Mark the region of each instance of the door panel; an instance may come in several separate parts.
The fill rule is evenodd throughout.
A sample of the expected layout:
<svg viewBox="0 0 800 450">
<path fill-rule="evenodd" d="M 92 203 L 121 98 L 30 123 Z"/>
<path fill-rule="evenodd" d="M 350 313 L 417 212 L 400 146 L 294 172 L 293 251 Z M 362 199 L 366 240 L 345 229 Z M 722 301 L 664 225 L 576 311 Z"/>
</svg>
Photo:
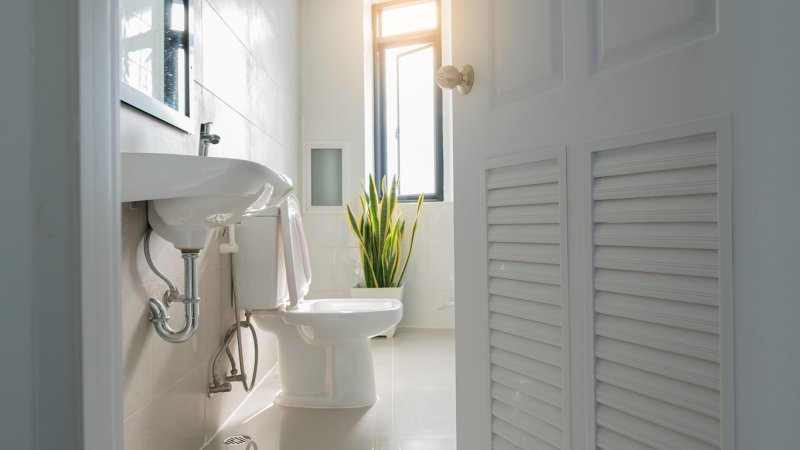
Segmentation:
<svg viewBox="0 0 800 450">
<path fill-rule="evenodd" d="M 493 51 L 492 66 L 492 103 L 495 107 L 555 88 L 563 84 L 563 53 L 562 0 L 492 0 L 491 5 L 492 22 L 490 31 Z M 521 48 L 517 42 L 524 42 L 525 46 Z"/>
<path fill-rule="evenodd" d="M 719 311 L 720 300 L 730 301 L 730 287 L 723 284 L 722 268 L 730 266 L 730 242 L 724 239 L 727 189 L 717 170 L 722 125 L 670 140 L 668 151 L 657 146 L 665 127 L 732 113 L 728 60 L 722 58 L 734 45 L 715 0 L 589 0 L 580 2 L 504 0 L 453 0 L 453 64 L 474 66 L 476 83 L 468 96 L 453 96 L 453 134 L 456 262 L 456 314 L 459 448 L 596 448 L 596 420 L 606 448 L 635 448 L 654 444 L 623 432 L 612 423 L 650 423 L 655 437 L 664 427 L 652 415 L 637 416 L 619 404 L 638 403 L 660 408 L 664 392 L 677 392 L 668 416 L 681 418 L 675 423 L 688 448 L 732 444 L 731 354 L 723 341 L 733 336 L 722 332 L 732 319 Z M 554 146 L 565 147 L 565 199 L 560 209 L 570 220 L 553 227 L 553 209 L 535 201 L 552 197 L 555 191 L 532 184 L 488 187 L 496 173 L 492 162 Z M 597 345 L 627 341 L 621 337 L 648 335 L 643 355 L 697 362 L 697 371 L 683 373 L 689 381 L 639 365 L 627 365 L 595 357 L 595 324 L 604 335 Z M 533 399 L 529 390 L 519 405 L 509 405 L 514 375 L 525 368 L 524 379 L 553 383 L 561 374 L 549 365 L 559 356 L 570 374 L 559 390 L 539 389 Z M 586 158 L 587 142 L 654 129 L 650 143 L 600 152 L 593 161 Z M 553 429 L 535 424 L 554 414 L 550 407 L 558 396 L 568 399 L 568 418 L 557 425 L 569 433 L 555 441 Z M 570 262 L 565 284 L 553 291 L 554 244 L 567 251 L 560 263 Z M 595 366 L 607 380 L 641 376 L 641 387 L 622 387 L 602 381 L 595 392 Z M 555 325 L 568 324 L 569 335 L 557 346 L 552 343 Z M 510 420 L 510 407 L 530 422 L 532 429 Z M 569 302 L 556 303 L 562 292 L 569 292 Z M 523 163 L 502 170 L 524 172 Z M 642 329 L 642 324 L 654 321 L 660 326 Z M 475 182 L 486 175 L 487 187 Z M 595 293 L 596 285 L 613 287 Z M 660 246 L 657 253 L 641 250 Z M 542 175 L 531 168 L 527 176 Z M 558 324 L 560 308 L 566 313 Z M 525 299 L 545 299 L 535 304 Z"/>
<path fill-rule="evenodd" d="M 523 155 L 489 160 L 482 167 L 482 192 L 484 235 L 482 239 L 487 281 L 483 292 L 481 309 L 487 310 L 489 335 L 488 347 L 491 424 L 491 445 L 497 448 L 569 448 L 570 434 L 569 364 L 568 353 L 569 343 L 566 241 L 566 153 L 563 147 Z"/>
<path fill-rule="evenodd" d="M 593 31 L 590 35 L 593 73 L 655 55 L 660 52 L 676 48 L 713 35 L 717 32 L 717 6 L 715 0 L 671 0 L 667 2 L 659 0 L 589 0 L 589 21 Z"/>
<path fill-rule="evenodd" d="M 732 431 L 732 390 L 728 388 L 732 380 L 732 361 L 722 353 L 729 347 L 733 336 L 728 335 L 732 314 L 731 298 L 722 296 L 721 287 L 730 285 L 730 255 L 724 254 L 730 247 L 730 236 L 724 235 L 731 218 L 724 206 L 730 203 L 729 164 L 719 164 L 731 153 L 727 143 L 728 120 L 707 120 L 620 137 L 589 142 L 584 145 L 586 166 L 591 174 L 585 189 L 585 206 L 591 224 L 586 231 L 584 254 L 594 256 L 585 260 L 592 294 L 593 338 L 587 345 L 595 354 L 588 362 L 593 403 L 596 447 L 606 449 L 666 448 L 699 449 L 723 448 L 723 430 Z M 626 236 L 630 227 L 650 230 L 634 243 L 598 241 L 596 231 L 599 227 Z M 706 241 L 686 241 L 696 234 L 696 227 L 704 227 L 708 234 Z"/>
</svg>

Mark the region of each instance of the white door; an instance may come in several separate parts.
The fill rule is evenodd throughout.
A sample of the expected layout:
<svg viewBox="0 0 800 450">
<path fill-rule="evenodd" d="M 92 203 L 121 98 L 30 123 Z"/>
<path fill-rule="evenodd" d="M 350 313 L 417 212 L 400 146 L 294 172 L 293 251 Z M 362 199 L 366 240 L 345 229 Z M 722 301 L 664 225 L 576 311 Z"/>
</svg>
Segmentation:
<svg viewBox="0 0 800 450">
<path fill-rule="evenodd" d="M 768 124 L 752 118 L 751 104 L 785 124 L 793 106 L 760 101 L 769 91 L 766 79 L 790 80 L 762 74 L 751 65 L 781 39 L 797 44 L 796 6 L 785 4 L 782 11 L 761 12 L 757 2 L 720 2 L 713 0 L 452 0 L 453 64 L 474 66 L 476 83 L 468 96 L 453 94 L 458 448 L 465 450 L 528 448 L 734 448 L 731 247 L 732 136 L 783 145 L 793 140 L 775 141 Z M 781 170 L 779 161 L 757 163 L 756 149 L 737 149 L 737 160 L 756 170 L 738 169 L 744 239 L 782 239 L 758 237 L 744 210 L 771 195 L 790 201 L 786 187 L 766 178 L 770 170 Z M 769 431 L 777 426 L 756 417 L 771 407 L 757 395 L 775 389 L 750 379 L 744 388 L 751 402 L 740 416 L 754 420 L 745 425 L 747 442 L 757 442 L 759 435 L 787 443 Z M 759 265 L 782 263 L 755 259 L 737 261 L 737 275 L 751 283 L 767 283 L 750 275 Z M 798 72 L 798 61 L 775 57 L 761 70 Z M 742 358 L 758 358 L 748 337 L 740 337 L 748 352 Z M 763 301 L 788 306 L 788 300 L 778 294 Z M 737 297 L 737 313 L 754 308 Z M 789 412 L 798 410 L 788 399 L 777 407 Z M 752 191 L 755 180 L 770 185 L 763 191 Z M 776 342 L 779 333 L 763 330 L 763 337 Z M 768 37 L 773 26 L 789 35 Z M 784 149 L 771 154 L 798 160 Z M 782 212 L 778 204 L 769 203 L 772 212 Z M 790 293 L 786 284 L 775 292 Z"/>
</svg>

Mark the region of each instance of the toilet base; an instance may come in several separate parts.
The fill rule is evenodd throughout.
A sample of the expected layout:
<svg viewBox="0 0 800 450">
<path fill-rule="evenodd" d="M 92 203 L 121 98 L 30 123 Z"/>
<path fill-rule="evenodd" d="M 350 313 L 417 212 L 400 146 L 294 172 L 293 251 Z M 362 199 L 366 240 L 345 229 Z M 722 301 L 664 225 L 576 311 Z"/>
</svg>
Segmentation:
<svg viewBox="0 0 800 450">
<path fill-rule="evenodd" d="M 282 390 L 275 400 L 276 404 L 291 407 L 318 408 L 359 408 L 373 405 L 377 399 L 375 384 L 371 340 L 365 337 L 330 346 L 319 346 L 310 344 L 299 327 L 288 325 L 276 318 L 271 320 L 264 318 L 258 321 L 277 336 L 279 355 L 278 361 Z"/>
<path fill-rule="evenodd" d="M 289 344 L 289 340 L 284 339 L 283 344 L 279 336 L 278 341 L 280 352 L 279 360 L 281 379 L 283 389 L 277 400 L 280 405 L 313 408 L 357 408 L 372 405 L 376 400 L 373 362 L 371 344 L 369 338 L 363 338 L 346 343 L 328 347 L 317 347 L 304 342 L 301 346 Z"/>
</svg>

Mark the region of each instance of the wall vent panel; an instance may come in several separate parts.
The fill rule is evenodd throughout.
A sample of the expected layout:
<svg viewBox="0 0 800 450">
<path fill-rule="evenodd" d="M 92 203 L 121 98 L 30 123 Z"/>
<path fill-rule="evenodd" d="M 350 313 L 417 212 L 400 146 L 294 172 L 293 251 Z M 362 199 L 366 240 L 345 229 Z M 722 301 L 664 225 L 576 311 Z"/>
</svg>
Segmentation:
<svg viewBox="0 0 800 450">
<path fill-rule="evenodd" d="M 490 365 L 490 396 L 488 400 L 492 418 L 492 445 L 494 450 L 517 449 L 570 449 L 568 379 L 568 328 L 566 246 L 566 188 L 565 149 L 561 148 L 513 156 L 488 162 L 484 165 L 487 288 Z"/>
<path fill-rule="evenodd" d="M 636 144 L 607 145 L 592 150 L 588 160 L 591 166 L 592 276 L 594 317 L 594 368 L 595 442 L 599 449 L 721 449 L 721 394 L 719 220 L 718 142 L 715 133 L 700 133 Z"/>
</svg>

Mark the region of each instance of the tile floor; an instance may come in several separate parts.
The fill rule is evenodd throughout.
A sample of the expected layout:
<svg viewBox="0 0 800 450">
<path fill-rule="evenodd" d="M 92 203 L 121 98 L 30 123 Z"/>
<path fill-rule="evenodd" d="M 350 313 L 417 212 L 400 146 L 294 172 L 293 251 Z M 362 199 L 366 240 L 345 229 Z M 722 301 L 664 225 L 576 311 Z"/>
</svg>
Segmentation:
<svg viewBox="0 0 800 450">
<path fill-rule="evenodd" d="M 274 406 L 272 400 L 280 388 L 277 374 L 271 375 L 238 410 L 229 422 L 204 448 L 208 450 L 403 450 L 456 450 L 454 336 L 452 331 L 399 329 L 394 339 L 373 339 L 373 346 L 378 402 L 370 408 L 331 410 L 320 410 Z M 248 435 L 251 439 L 249 445 L 224 445 L 224 439 L 235 435 Z"/>
</svg>

